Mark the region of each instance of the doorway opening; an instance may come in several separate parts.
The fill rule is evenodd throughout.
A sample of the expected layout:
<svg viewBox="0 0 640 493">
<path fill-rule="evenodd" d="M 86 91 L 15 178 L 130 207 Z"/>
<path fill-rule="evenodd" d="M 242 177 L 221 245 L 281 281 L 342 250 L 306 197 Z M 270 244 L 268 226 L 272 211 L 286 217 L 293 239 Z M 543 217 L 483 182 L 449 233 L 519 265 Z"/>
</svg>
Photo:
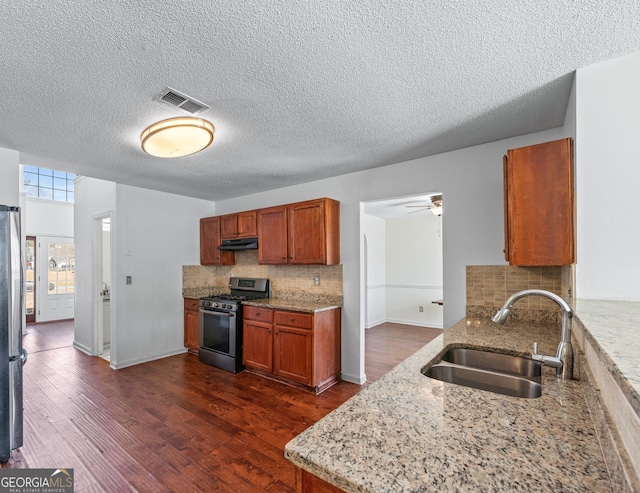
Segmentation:
<svg viewBox="0 0 640 493">
<path fill-rule="evenodd" d="M 97 346 L 96 354 L 107 361 L 112 362 L 112 347 L 113 333 L 112 329 L 111 274 L 111 214 L 95 217 L 96 231 L 95 243 L 96 259 L 96 282 L 94 302 L 96 307 L 95 329 Z"/>
<path fill-rule="evenodd" d="M 32 236 L 27 236 L 26 239 L 25 262 L 25 290 L 26 294 L 25 299 L 26 324 L 32 324 L 36 323 L 36 284 L 35 282 L 37 273 L 36 268 L 36 263 L 37 259 L 36 252 L 36 237 Z"/>
<path fill-rule="evenodd" d="M 440 191 L 416 195 L 362 202 L 360 223 L 363 234 L 361 238 L 362 265 L 360 282 L 363 295 L 362 329 L 366 346 L 368 329 L 376 328 L 376 334 L 385 331 L 383 337 L 396 342 L 393 354 L 382 354 L 375 360 L 384 364 L 385 358 L 389 360 L 390 369 L 398 363 L 394 359 L 405 341 L 408 352 L 407 356 L 438 335 L 443 327 L 443 227 L 443 196 Z M 379 373 L 381 367 L 368 371 Z M 365 371 L 370 362 L 364 361 Z"/>
</svg>

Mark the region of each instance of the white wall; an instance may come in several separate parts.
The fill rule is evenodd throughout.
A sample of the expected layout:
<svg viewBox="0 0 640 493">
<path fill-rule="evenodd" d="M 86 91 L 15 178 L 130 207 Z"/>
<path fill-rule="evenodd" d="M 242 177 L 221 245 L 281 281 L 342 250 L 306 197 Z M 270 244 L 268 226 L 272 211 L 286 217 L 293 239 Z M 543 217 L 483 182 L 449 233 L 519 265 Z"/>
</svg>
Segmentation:
<svg viewBox="0 0 640 493">
<path fill-rule="evenodd" d="M 390 219 L 386 220 L 386 316 L 388 321 L 393 322 L 439 328 L 443 328 L 443 307 L 432 302 L 443 298 L 443 271 L 441 225 L 442 219 L 432 214 Z M 418 311 L 421 305 L 424 312 Z"/>
<path fill-rule="evenodd" d="M 0 205 L 16 206 L 20 205 L 19 193 L 20 189 L 20 177 L 19 152 L 4 148 L 0 148 Z"/>
<path fill-rule="evenodd" d="M 580 298 L 601 299 L 640 300 L 640 263 L 637 258 L 640 247 L 640 230 L 637 226 L 640 209 L 640 153 L 637 148 L 640 132 L 640 51 L 633 54 L 578 70 L 576 77 L 577 120 L 576 142 L 577 255 L 576 276 L 576 296 Z"/>
<path fill-rule="evenodd" d="M 365 327 L 369 328 L 387 321 L 386 308 L 386 220 L 365 214 L 362 215 L 362 223 L 363 233 L 366 239 L 366 286 L 367 286 Z"/>
<path fill-rule="evenodd" d="M 115 236 L 115 249 L 112 253 L 112 260 L 115 264 L 115 276 L 112 280 L 112 304 L 115 296 L 117 307 L 115 311 L 115 332 L 112 336 L 112 345 L 117 344 L 116 362 L 112 359 L 112 365 L 118 368 L 184 351 L 182 280 L 182 265 L 199 264 L 199 218 L 215 214 L 213 202 L 117 184 L 116 191 L 117 213 L 115 227 L 112 222 L 112 232 Z M 126 276 L 132 276 L 132 285 L 125 285 Z"/>
<path fill-rule="evenodd" d="M 75 277 L 76 289 L 74 346 L 92 355 L 97 355 L 97 343 L 95 329 L 99 312 L 96 299 L 97 280 L 99 276 L 96 257 L 98 250 L 96 243 L 99 230 L 95 217 L 107 214 L 112 214 L 112 227 L 115 220 L 116 208 L 116 183 L 91 178 L 79 177 L 74 180 L 75 186 L 74 223 L 75 259 Z M 115 311 L 117 306 L 112 297 L 112 306 Z"/>
<path fill-rule="evenodd" d="M 364 293 L 360 292 L 361 247 L 360 202 L 422 193 L 426 189 L 442 191 L 447 201 L 446 219 L 443 223 L 443 248 L 444 326 L 449 327 L 465 315 L 466 294 L 465 269 L 467 265 L 504 265 L 502 157 L 507 149 L 539 143 L 566 137 L 564 129 L 559 128 L 392 165 L 270 191 L 217 202 L 216 213 L 222 214 L 305 200 L 325 196 L 339 200 L 341 204 L 341 257 L 344 279 L 344 300 L 342 326 L 342 370 L 344 380 L 362 383 L 364 379 Z"/>
<path fill-rule="evenodd" d="M 111 214 L 111 303 L 113 316 L 111 338 L 111 367 L 120 368 L 178 353 L 184 352 L 183 333 L 182 265 L 199 264 L 199 218 L 215 214 L 215 207 L 212 202 L 87 178 L 76 179 L 75 193 L 76 271 L 77 301 L 75 346 L 91 354 L 96 354 L 97 346 L 95 327 L 98 268 L 97 261 L 98 241 L 102 241 L 102 224 L 95 219 L 106 214 Z M 126 285 L 126 276 L 132 276 L 132 285 Z"/>
<path fill-rule="evenodd" d="M 27 215 L 26 216 L 26 234 L 30 236 L 56 236 L 74 238 L 74 204 L 70 203 L 58 202 L 27 197 L 26 202 Z"/>
</svg>

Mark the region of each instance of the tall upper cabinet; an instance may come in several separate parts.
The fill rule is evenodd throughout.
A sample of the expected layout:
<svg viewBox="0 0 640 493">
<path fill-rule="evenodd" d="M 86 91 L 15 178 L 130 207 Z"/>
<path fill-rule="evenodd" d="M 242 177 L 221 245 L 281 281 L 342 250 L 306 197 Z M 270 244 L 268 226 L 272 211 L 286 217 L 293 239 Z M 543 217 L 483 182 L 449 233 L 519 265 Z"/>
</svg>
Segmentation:
<svg viewBox="0 0 640 493">
<path fill-rule="evenodd" d="M 235 254 L 231 251 L 221 251 L 217 248 L 221 242 L 221 232 L 220 217 L 217 216 L 200 219 L 200 261 L 201 265 L 233 265 L 235 262 Z"/>
<path fill-rule="evenodd" d="M 570 138 L 509 150 L 504 158 L 505 256 L 510 265 L 523 266 L 559 266 L 572 264 L 575 260 L 574 219 L 574 177 L 572 140 Z"/>
<path fill-rule="evenodd" d="M 319 264 L 330 265 L 339 264 L 340 260 L 339 225 L 339 202 L 328 198 L 318 199 L 259 210 L 257 220 L 259 242 L 258 249 L 259 264 Z"/>
</svg>

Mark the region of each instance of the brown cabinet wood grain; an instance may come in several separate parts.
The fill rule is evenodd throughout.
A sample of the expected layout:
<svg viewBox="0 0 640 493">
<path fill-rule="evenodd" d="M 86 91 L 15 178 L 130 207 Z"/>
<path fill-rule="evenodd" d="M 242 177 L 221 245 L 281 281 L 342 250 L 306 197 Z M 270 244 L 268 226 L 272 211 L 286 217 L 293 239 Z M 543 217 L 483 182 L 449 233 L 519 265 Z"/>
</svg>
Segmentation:
<svg viewBox="0 0 640 493">
<path fill-rule="evenodd" d="M 571 264 L 575 261 L 574 218 L 574 180 L 572 142 L 570 138 L 509 150 L 504 158 L 505 256 L 510 265 L 525 266 L 558 266 Z"/>
<path fill-rule="evenodd" d="M 187 348 L 188 352 L 197 354 L 199 350 L 199 299 L 184 298 L 184 346 Z"/>
<path fill-rule="evenodd" d="M 312 385 L 312 331 L 308 328 L 297 327 L 294 325 L 280 325 L 276 322 L 274 336 L 274 364 L 273 373 L 278 376 L 307 385 Z M 288 314 L 284 317 L 287 321 L 290 319 L 295 321 L 295 314 Z M 276 312 L 279 314 L 284 312 Z M 276 316 L 276 320 L 280 318 Z"/>
<path fill-rule="evenodd" d="M 221 224 L 221 239 L 225 240 L 230 239 L 257 237 L 256 211 L 254 210 L 220 216 Z"/>
<path fill-rule="evenodd" d="M 200 261 L 201 265 L 233 265 L 235 262 L 235 255 L 233 251 L 221 251 L 217 249 L 221 242 L 220 216 L 205 218 L 200 219 Z"/>
<path fill-rule="evenodd" d="M 268 264 L 275 265 L 288 263 L 287 222 L 287 209 L 286 205 L 257 210 L 257 217 L 258 243 L 258 260 L 259 264 Z"/>
<path fill-rule="evenodd" d="M 258 229 L 259 264 L 317 264 L 332 265 L 340 263 L 339 220 L 339 202 L 326 198 L 319 199 L 259 210 L 257 219 Z"/>
<path fill-rule="evenodd" d="M 246 306 L 244 312 L 243 331 L 243 362 L 247 368 L 288 383 L 319 393 L 337 382 L 340 375 L 341 342 L 340 317 L 341 312 L 339 308 L 322 311 L 311 314 Z"/>
<path fill-rule="evenodd" d="M 296 486 L 296 493 L 341 493 L 344 491 L 327 482 L 296 466 L 296 476 L 295 480 Z"/>
</svg>

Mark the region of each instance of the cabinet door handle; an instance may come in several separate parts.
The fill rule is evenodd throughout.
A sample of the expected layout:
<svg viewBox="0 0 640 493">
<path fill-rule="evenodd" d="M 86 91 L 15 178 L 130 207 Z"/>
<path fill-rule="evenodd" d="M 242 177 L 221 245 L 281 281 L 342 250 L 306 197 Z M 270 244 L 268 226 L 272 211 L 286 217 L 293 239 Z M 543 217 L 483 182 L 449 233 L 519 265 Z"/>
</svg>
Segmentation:
<svg viewBox="0 0 640 493">
<path fill-rule="evenodd" d="M 255 317 L 258 317 L 262 314 L 259 312 L 258 311 L 255 315 L 257 316 Z"/>
<path fill-rule="evenodd" d="M 290 320 L 290 322 L 294 322 L 295 320 L 295 318 L 291 317 Z"/>
<path fill-rule="evenodd" d="M 268 334 L 271 334 L 272 331 L 270 330 L 268 330 Z"/>
</svg>

